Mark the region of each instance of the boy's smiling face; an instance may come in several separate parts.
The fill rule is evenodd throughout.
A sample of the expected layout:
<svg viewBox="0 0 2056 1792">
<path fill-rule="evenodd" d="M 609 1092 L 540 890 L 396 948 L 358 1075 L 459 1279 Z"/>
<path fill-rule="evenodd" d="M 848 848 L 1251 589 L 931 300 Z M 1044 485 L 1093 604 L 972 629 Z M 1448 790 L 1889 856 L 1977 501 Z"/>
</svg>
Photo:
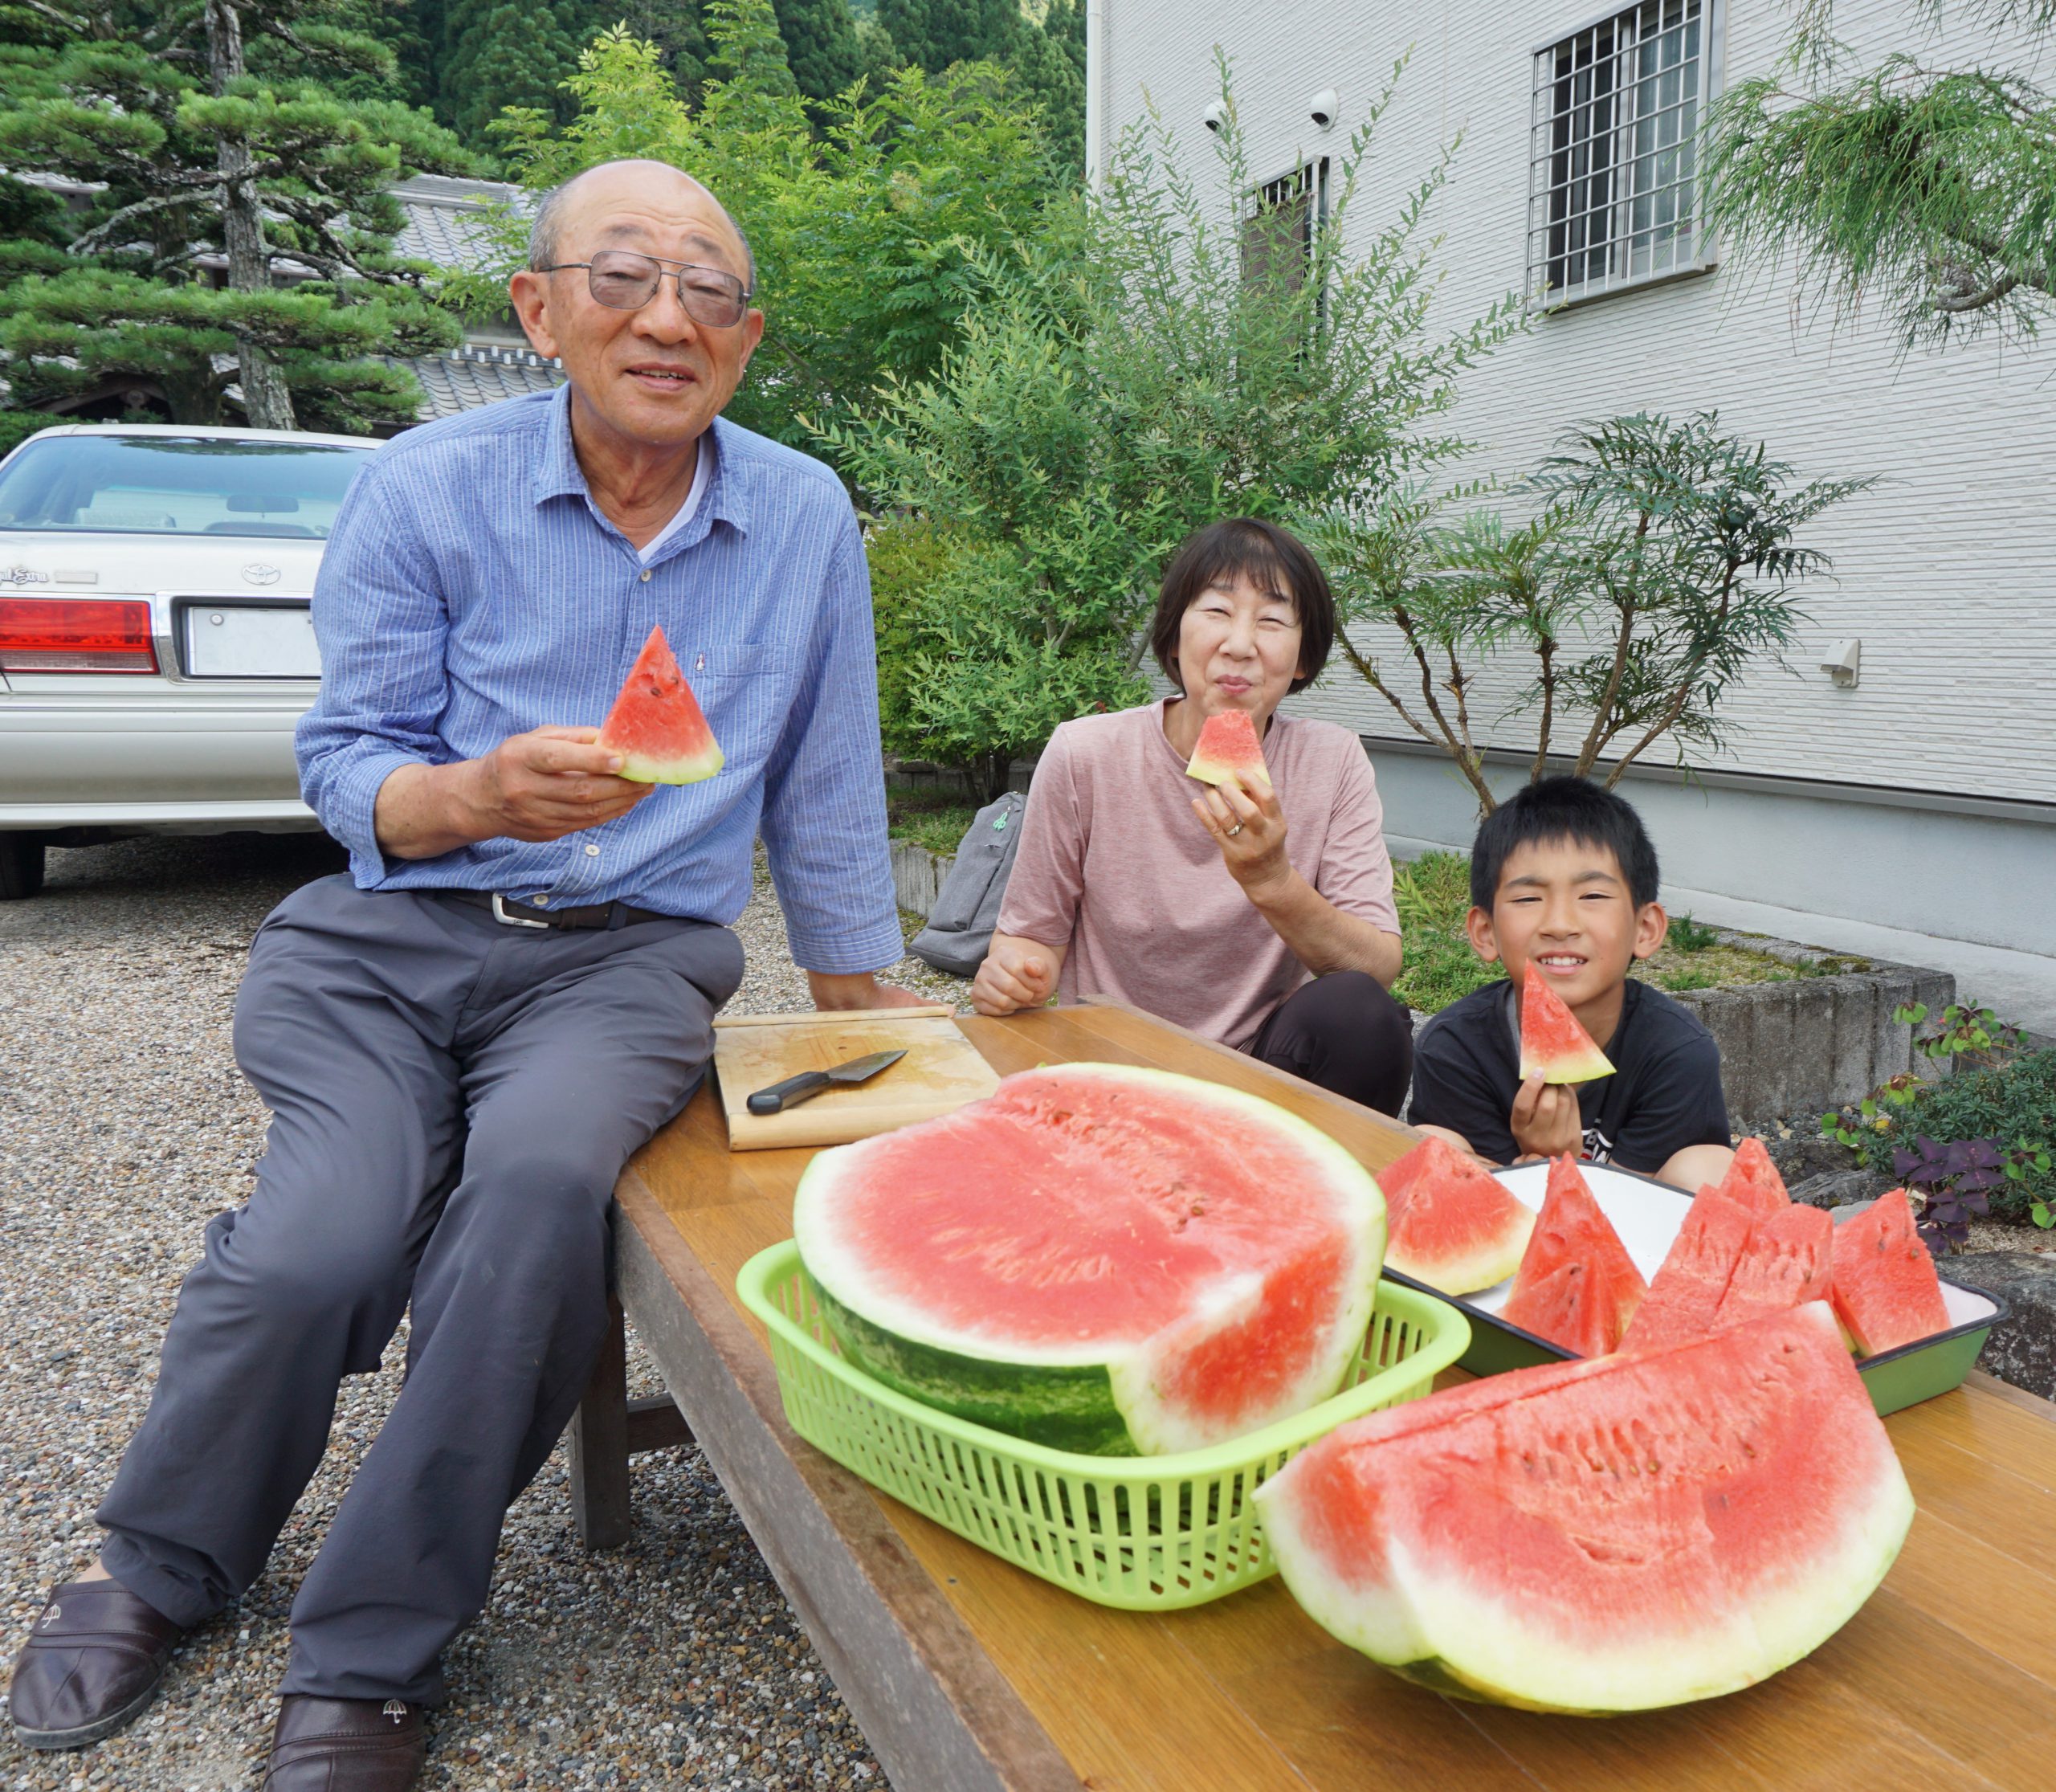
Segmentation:
<svg viewBox="0 0 2056 1792">
<path fill-rule="evenodd" d="M 1473 907 L 1466 924 L 1471 942 L 1483 958 L 1503 961 L 1516 987 L 1532 968 L 1565 1002 L 1603 1047 L 1618 1022 L 1623 982 L 1630 961 L 1654 954 L 1663 941 L 1667 923 L 1662 907 L 1654 901 L 1638 908 L 1618 861 L 1611 849 L 1568 839 L 1522 844 L 1507 855 L 1491 911 Z"/>
</svg>

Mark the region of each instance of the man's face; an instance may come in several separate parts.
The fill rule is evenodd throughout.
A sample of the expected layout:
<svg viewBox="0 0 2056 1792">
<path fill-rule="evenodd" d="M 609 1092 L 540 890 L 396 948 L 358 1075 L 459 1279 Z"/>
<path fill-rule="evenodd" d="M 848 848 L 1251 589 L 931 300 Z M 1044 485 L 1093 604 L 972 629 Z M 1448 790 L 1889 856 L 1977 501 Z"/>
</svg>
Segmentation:
<svg viewBox="0 0 2056 1792">
<path fill-rule="evenodd" d="M 687 177 L 659 163 L 638 162 L 601 169 L 580 179 L 569 194 L 553 254 L 558 263 L 589 262 L 598 251 L 632 251 L 672 263 L 648 302 L 633 312 L 602 305 L 592 296 L 585 268 L 516 274 L 510 289 L 517 314 L 537 352 L 561 359 L 567 378 L 597 421 L 630 442 L 649 447 L 682 447 L 700 436 L 728 402 L 763 332 L 763 314 L 754 308 L 728 328 L 709 327 L 689 316 L 680 302 L 674 264 L 686 262 L 722 269 L 747 284 L 749 271 L 741 241 L 712 195 Z"/>
</svg>

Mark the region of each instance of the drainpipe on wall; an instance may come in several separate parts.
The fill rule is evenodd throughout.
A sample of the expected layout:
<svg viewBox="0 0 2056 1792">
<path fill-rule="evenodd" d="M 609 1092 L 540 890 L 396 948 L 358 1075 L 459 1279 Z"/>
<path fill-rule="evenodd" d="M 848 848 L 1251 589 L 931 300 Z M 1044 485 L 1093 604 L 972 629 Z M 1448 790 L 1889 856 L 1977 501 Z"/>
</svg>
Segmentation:
<svg viewBox="0 0 2056 1792">
<path fill-rule="evenodd" d="M 1104 85 L 1106 76 L 1106 0 L 1087 0 L 1086 26 L 1087 66 L 1085 75 L 1085 159 L 1087 187 L 1096 188 L 1101 182 L 1103 165 L 1103 140 L 1106 123 Z"/>
</svg>

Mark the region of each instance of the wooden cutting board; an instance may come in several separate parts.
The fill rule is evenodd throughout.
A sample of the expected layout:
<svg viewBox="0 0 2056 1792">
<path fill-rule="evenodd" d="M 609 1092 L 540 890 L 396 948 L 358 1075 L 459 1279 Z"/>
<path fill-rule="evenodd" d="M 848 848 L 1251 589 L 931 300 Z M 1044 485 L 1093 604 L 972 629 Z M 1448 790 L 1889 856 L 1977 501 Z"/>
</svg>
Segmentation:
<svg viewBox="0 0 2056 1792">
<path fill-rule="evenodd" d="M 716 1021 L 715 1067 L 732 1150 L 817 1146 L 851 1142 L 948 1112 L 993 1092 L 999 1077 L 958 1029 L 949 1006 L 724 1017 Z M 807 1101 L 773 1116 L 750 1115 L 744 1104 L 749 1094 L 806 1070 L 824 1070 L 867 1053 L 904 1049 L 908 1055 L 860 1085 L 830 1088 Z"/>
</svg>

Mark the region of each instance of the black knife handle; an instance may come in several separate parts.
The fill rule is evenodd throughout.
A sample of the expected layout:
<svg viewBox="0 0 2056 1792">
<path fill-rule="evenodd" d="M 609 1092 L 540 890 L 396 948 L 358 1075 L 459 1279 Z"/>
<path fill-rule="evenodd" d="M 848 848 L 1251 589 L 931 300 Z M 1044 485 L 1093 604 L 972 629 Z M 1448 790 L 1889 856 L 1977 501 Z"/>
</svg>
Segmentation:
<svg viewBox="0 0 2056 1792">
<path fill-rule="evenodd" d="M 808 1070 L 749 1095 L 745 1106 L 750 1113 L 761 1116 L 774 1115 L 815 1095 L 830 1086 L 831 1080 L 827 1072 Z"/>
</svg>

